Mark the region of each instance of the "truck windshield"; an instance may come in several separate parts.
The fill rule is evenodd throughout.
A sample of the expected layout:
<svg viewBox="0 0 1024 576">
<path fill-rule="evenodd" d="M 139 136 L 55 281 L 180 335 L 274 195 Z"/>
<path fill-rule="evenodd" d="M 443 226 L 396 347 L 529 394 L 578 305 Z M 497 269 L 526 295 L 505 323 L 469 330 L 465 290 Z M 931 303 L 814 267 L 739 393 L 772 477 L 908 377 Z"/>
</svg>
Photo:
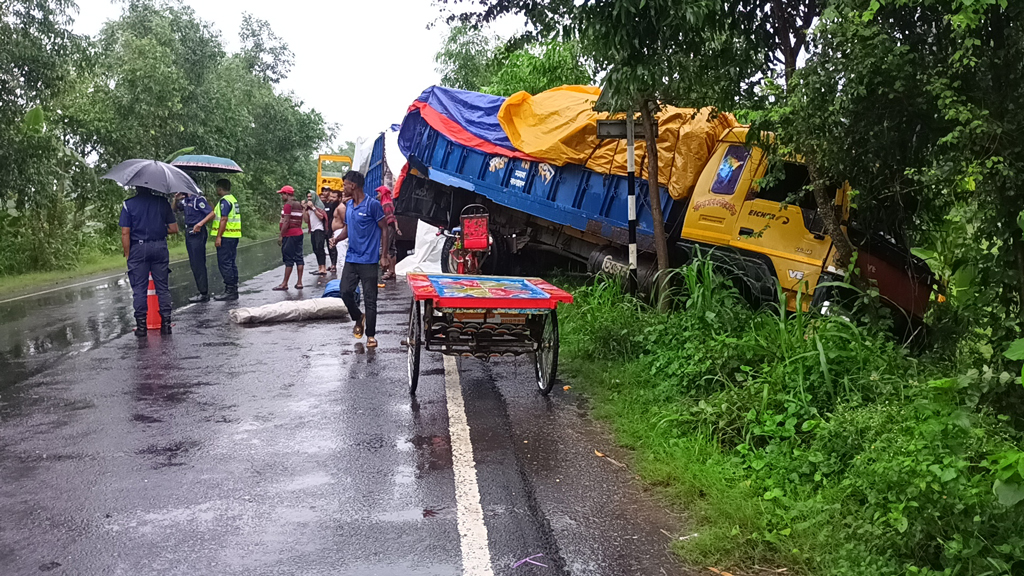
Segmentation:
<svg viewBox="0 0 1024 576">
<path fill-rule="evenodd" d="M 809 171 L 805 165 L 788 162 L 784 162 L 783 167 L 784 177 L 767 186 L 762 187 L 755 195 L 759 199 L 781 203 L 788 200 L 793 203 L 797 203 L 803 206 L 804 202 L 801 201 L 805 195 L 801 193 L 804 187 L 810 183 Z M 806 207 L 813 208 L 813 200 L 810 201 L 812 205 Z M 807 196 L 813 198 L 808 192 Z"/>
<path fill-rule="evenodd" d="M 320 162 L 320 168 L 321 176 L 327 178 L 342 178 L 346 172 L 351 169 L 349 162 L 325 160 Z"/>
</svg>

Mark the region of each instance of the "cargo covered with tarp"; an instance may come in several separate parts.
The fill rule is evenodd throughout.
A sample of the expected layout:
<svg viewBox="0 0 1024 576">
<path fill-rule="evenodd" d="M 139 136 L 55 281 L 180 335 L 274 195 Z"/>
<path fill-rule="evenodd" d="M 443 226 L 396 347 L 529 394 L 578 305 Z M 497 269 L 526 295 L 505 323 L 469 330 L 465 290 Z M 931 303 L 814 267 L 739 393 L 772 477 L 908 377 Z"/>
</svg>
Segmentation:
<svg viewBox="0 0 1024 576">
<path fill-rule="evenodd" d="M 559 166 L 570 164 L 582 165 L 598 173 L 627 175 L 627 158 L 625 141 L 616 139 L 598 140 L 596 126 L 597 120 L 610 118 L 609 114 L 594 112 L 593 107 L 600 94 L 600 88 L 583 86 L 561 86 L 533 96 L 525 92 L 514 94 L 501 105 L 497 118 L 510 144 L 520 152 Z M 710 109 L 697 110 L 685 108 L 665 107 L 657 116 L 658 124 L 659 183 L 667 188 L 673 199 L 679 200 L 688 197 L 722 134 L 739 124 L 731 114 L 722 113 L 712 116 Z M 639 177 L 647 178 L 646 144 L 639 139 L 636 143 L 636 165 Z"/>
<path fill-rule="evenodd" d="M 516 149 L 506 135 L 498 119 L 498 113 L 505 101 L 503 97 L 437 86 L 432 86 L 424 91 L 409 108 L 400 130 L 398 138 L 399 149 L 408 157 L 417 138 L 421 119 L 428 125 L 456 143 L 488 153 L 527 160 L 536 159 Z"/>
</svg>

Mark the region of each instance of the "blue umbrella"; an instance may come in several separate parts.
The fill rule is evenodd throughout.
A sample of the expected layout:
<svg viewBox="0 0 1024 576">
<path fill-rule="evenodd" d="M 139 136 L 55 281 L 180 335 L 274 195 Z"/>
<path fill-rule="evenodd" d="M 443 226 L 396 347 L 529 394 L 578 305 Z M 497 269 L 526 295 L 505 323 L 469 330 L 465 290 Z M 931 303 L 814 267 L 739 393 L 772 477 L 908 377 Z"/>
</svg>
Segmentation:
<svg viewBox="0 0 1024 576">
<path fill-rule="evenodd" d="M 240 173 L 243 171 L 240 166 L 231 159 L 207 155 L 182 155 L 174 159 L 171 164 L 184 170 L 189 171 L 221 173 Z"/>
<path fill-rule="evenodd" d="M 169 194 L 182 193 L 189 195 L 202 195 L 201 191 L 189 175 L 177 167 L 156 160 L 134 159 L 125 161 L 112 168 L 103 178 L 113 180 L 123 186 L 145 187 L 157 192 Z"/>
</svg>

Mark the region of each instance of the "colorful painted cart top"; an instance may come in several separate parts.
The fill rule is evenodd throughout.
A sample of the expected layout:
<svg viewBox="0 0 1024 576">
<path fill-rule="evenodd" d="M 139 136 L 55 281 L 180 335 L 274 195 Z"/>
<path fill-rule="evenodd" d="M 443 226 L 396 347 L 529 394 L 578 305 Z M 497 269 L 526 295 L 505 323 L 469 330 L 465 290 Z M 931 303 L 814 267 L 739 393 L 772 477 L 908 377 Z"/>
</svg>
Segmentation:
<svg viewBox="0 0 1024 576">
<path fill-rule="evenodd" d="M 409 273 L 407 279 L 417 301 L 432 300 L 435 307 L 448 308 L 525 309 L 555 309 L 558 303 L 572 303 L 573 299 L 572 295 L 539 278 L 531 278 Z"/>
</svg>

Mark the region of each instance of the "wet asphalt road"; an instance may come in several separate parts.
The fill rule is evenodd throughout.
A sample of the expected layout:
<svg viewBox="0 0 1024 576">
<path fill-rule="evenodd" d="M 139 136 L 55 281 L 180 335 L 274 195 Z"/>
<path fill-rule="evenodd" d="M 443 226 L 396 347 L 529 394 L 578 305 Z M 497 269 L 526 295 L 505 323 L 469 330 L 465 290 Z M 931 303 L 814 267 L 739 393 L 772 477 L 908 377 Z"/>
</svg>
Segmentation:
<svg viewBox="0 0 1024 576">
<path fill-rule="evenodd" d="M 582 399 L 558 387 L 547 399 L 534 392 L 532 360 L 459 361 L 454 391 L 461 389 L 485 533 L 459 535 L 465 488 L 456 486 L 452 452 L 467 449 L 452 437 L 443 357 L 424 351 L 417 398 L 408 396 L 404 337 L 410 297 L 403 281 L 381 291 L 377 350 L 369 350 L 351 337 L 351 322 L 337 320 L 242 327 L 229 323 L 226 311 L 235 304 L 209 303 L 176 309 L 174 336 L 131 336 L 130 289 L 118 279 L 0 305 L 0 574 L 293 574 L 438 575 L 487 574 L 463 568 L 466 542 L 481 542 L 494 575 L 582 575 L 685 574 L 667 552 L 668 535 L 680 529 L 627 470 L 593 454 L 595 448 L 625 462 L 602 427 L 591 420 Z M 322 290 L 307 273 L 305 291 L 269 292 L 280 279 L 276 244 L 255 245 L 242 261 L 241 307 L 320 295 Z M 181 266 L 172 276 L 176 305 L 189 295 L 191 275 Z M 533 555 L 541 565 L 514 563 Z"/>
</svg>

